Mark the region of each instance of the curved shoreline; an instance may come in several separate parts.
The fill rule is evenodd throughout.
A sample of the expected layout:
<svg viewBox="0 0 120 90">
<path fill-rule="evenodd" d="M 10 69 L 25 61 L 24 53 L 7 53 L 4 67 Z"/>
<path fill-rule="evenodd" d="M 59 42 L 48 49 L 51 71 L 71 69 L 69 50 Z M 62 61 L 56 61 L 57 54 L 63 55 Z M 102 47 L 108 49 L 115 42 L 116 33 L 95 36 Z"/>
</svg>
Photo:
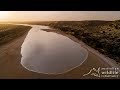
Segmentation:
<svg viewBox="0 0 120 90">
<path fill-rule="evenodd" d="M 68 41 L 73 41 L 71 42 L 75 43 L 76 46 L 78 46 L 78 49 L 81 47 L 81 52 L 82 51 L 85 52 L 85 58 L 84 56 L 82 60 L 80 59 L 78 59 L 79 63 L 75 63 L 77 64 L 71 67 L 69 67 L 69 65 L 66 64 L 66 66 L 68 66 L 68 68 L 63 68 L 67 70 L 59 71 L 51 72 L 47 73 L 47 72 L 43 70 L 44 71 L 40 71 L 38 70 L 33 68 L 29 68 L 29 65 L 27 65 L 27 66 L 23 63 L 26 62 L 26 64 L 30 62 L 29 61 L 30 59 L 25 61 L 24 58 L 24 56 L 27 56 L 21 52 L 22 57 L 23 56 L 21 60 L 21 62 L 22 66 L 26 68 L 27 70 L 32 71 L 38 73 L 46 74 L 53 75 L 63 74 L 68 72 L 72 70 L 81 65 L 82 65 L 83 62 L 87 59 L 88 55 L 88 53 L 86 49 L 82 47 L 81 46 L 82 45 L 78 44 L 79 43 L 75 42 L 69 38 L 65 36 L 60 34 L 61 35 L 54 33 L 53 35 L 54 37 L 54 34 L 58 36 L 66 38 Z M 38 29 L 41 30 L 42 30 L 42 28 L 37 26 L 37 27 L 34 27 L 31 29 L 32 31 L 28 33 L 29 34 L 33 35 L 32 34 L 31 32 L 34 31 L 38 30 Z M 28 36 L 30 39 L 30 36 L 28 35 L 27 38 L 28 40 Z M 74 61 L 75 57 L 74 59 L 71 60 L 75 62 L 75 59 Z M 38 60 L 38 63 L 40 63 L 40 60 Z M 51 34 L 47 32 L 47 33 L 45 34 Z M 22 46 L 25 47 L 23 46 L 25 42 L 24 42 Z M 28 47 L 28 44 L 25 45 Z M 54 57 L 56 56 L 52 56 L 50 57 Z M 46 60 L 50 60 L 48 59 L 46 58 Z M 35 67 L 34 63 L 33 66 L 34 67 Z M 45 30 L 47 29 L 45 29 L 44 32 L 46 32 Z M 34 37 L 31 36 L 33 39 Z M 47 66 L 43 68 L 45 68 L 48 66 L 44 65 Z M 33 42 L 31 42 L 31 43 L 35 43 Z M 69 53 L 68 51 L 67 55 Z M 80 56 L 80 55 L 81 54 L 77 55 Z M 69 57 L 68 61 L 70 59 Z M 57 61 L 56 58 L 55 61 Z M 36 60 L 35 64 L 37 62 Z M 63 59 L 65 58 L 60 58 Z M 60 67 L 55 67 L 58 68 Z M 35 28 L 39 28 L 37 29 Z M 40 37 L 39 35 L 38 37 Z M 49 36 L 48 38 L 50 38 Z M 30 41 L 29 43 L 30 45 Z M 64 51 L 63 52 L 64 54 Z M 32 63 L 31 64 L 32 66 Z"/>
<path fill-rule="evenodd" d="M 44 30 L 46 31 L 53 32 L 57 32 L 55 33 L 61 34 L 65 36 L 78 43 L 82 46 L 80 47 L 83 47 L 92 53 L 99 57 L 103 60 L 106 61 L 104 62 L 108 64 L 112 67 L 116 67 L 120 68 L 120 67 L 116 62 L 116 61 L 108 57 L 103 54 L 102 54 L 97 50 L 94 49 L 86 44 L 82 41 L 73 36 L 69 34 L 67 34 L 64 32 L 56 29 L 54 30 L 55 29 L 51 30 L 50 29 L 48 30 Z"/>
<path fill-rule="evenodd" d="M 27 70 L 23 67 L 22 66 L 20 63 L 21 57 L 20 50 L 21 52 L 21 46 L 24 41 L 24 40 L 26 37 L 26 35 L 23 36 L 7 44 L 2 47 L 0 47 L 0 50 L 4 50 L 4 52 L 0 52 L 0 60 L 3 60 L 1 61 L 0 62 L 0 78 L 4 79 L 8 78 L 6 79 L 39 79 L 37 78 L 42 79 L 99 79 L 103 78 L 101 79 L 107 79 L 102 77 L 100 78 L 98 78 L 93 76 L 89 76 L 83 77 L 83 74 L 88 73 L 90 69 L 94 68 L 103 67 L 112 67 L 108 64 L 107 60 L 106 62 L 101 58 L 100 57 L 95 55 L 95 53 L 99 53 L 97 51 L 95 52 L 91 52 L 93 51 L 88 49 L 90 48 L 87 49 L 89 50 L 88 53 L 89 53 L 88 56 L 87 60 L 85 60 L 85 62 L 80 66 L 79 66 L 76 68 L 66 73 L 58 75 L 48 75 L 32 72 Z M 82 41 L 80 41 L 73 36 L 65 34 L 65 36 L 67 36 L 72 37 L 70 38 L 76 41 L 77 42 L 78 40 L 80 45 L 81 43 L 82 47 L 87 47 L 87 45 L 83 45 L 85 44 L 80 42 Z M 115 79 L 120 79 L 118 78 L 112 78 Z M 52 29 L 51 31 L 53 31 Z"/>
</svg>

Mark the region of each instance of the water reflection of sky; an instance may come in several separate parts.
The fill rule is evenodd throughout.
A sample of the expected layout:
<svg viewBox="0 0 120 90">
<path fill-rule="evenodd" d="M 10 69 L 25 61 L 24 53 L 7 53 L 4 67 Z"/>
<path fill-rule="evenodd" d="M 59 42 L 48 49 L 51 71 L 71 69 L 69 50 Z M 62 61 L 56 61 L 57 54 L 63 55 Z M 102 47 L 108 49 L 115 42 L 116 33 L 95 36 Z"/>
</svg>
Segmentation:
<svg viewBox="0 0 120 90">
<path fill-rule="evenodd" d="M 70 70 L 70 69 L 75 67 L 79 65 L 85 61 L 87 57 L 88 54 L 86 50 L 83 48 L 77 43 L 73 41 L 67 37 L 64 36 L 56 33 L 43 31 L 39 29 L 46 29 L 49 27 L 35 26 L 29 31 L 29 32 L 23 44 L 22 43 L 21 54 L 22 54 L 21 63 L 25 68 L 31 71 L 37 72 L 40 73 L 49 73 L 47 74 L 61 73 Z"/>
</svg>

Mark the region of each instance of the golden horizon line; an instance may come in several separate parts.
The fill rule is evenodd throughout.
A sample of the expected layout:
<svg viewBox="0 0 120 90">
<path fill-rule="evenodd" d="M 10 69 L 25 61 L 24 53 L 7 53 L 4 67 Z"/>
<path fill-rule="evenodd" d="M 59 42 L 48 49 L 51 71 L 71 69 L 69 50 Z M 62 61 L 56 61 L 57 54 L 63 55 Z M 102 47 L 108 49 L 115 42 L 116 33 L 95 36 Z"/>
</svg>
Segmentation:
<svg viewBox="0 0 120 90">
<path fill-rule="evenodd" d="M 5 21 L 7 20 L 3 21 L 0 21 L 1 22 L 41 22 L 48 21 L 46 22 L 55 21 L 117 21 L 115 20 L 101 20 L 95 19 L 97 20 L 92 19 L 90 20 L 25 20 L 19 21 L 15 20 L 11 21 Z M 118 18 L 117 20 L 119 20 Z"/>
</svg>

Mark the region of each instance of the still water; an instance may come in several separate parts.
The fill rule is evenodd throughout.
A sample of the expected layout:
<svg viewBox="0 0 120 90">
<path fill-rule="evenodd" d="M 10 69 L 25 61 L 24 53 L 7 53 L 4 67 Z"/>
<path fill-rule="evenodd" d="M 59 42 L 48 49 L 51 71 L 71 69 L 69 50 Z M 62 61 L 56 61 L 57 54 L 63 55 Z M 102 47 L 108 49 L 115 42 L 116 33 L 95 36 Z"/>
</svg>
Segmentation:
<svg viewBox="0 0 120 90">
<path fill-rule="evenodd" d="M 60 34 L 59 34 L 52 32 L 48 32 L 41 30 L 44 29 L 50 29 L 49 27 L 45 26 L 36 25 L 32 25 L 33 28 L 30 30 L 23 43 L 21 47 L 21 56 L 22 54 L 21 62 L 22 66 L 28 70 L 31 71 L 39 73 L 50 74 L 57 74 L 66 72 L 71 70 L 76 67 L 81 65 L 87 58 L 88 54 L 87 50 L 80 46 L 81 45 L 73 41 L 67 37 Z"/>
</svg>

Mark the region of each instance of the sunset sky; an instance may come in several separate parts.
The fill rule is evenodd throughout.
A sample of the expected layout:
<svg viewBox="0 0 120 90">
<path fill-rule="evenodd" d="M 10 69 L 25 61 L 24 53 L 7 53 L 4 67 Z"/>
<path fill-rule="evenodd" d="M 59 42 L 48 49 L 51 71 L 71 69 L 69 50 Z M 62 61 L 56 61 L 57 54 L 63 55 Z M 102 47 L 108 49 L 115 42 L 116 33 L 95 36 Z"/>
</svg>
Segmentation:
<svg viewBox="0 0 120 90">
<path fill-rule="evenodd" d="M 120 11 L 0 11 L 0 21 L 62 21 L 60 20 L 65 21 L 74 21 L 89 20 L 116 20 L 120 19 Z"/>
</svg>

